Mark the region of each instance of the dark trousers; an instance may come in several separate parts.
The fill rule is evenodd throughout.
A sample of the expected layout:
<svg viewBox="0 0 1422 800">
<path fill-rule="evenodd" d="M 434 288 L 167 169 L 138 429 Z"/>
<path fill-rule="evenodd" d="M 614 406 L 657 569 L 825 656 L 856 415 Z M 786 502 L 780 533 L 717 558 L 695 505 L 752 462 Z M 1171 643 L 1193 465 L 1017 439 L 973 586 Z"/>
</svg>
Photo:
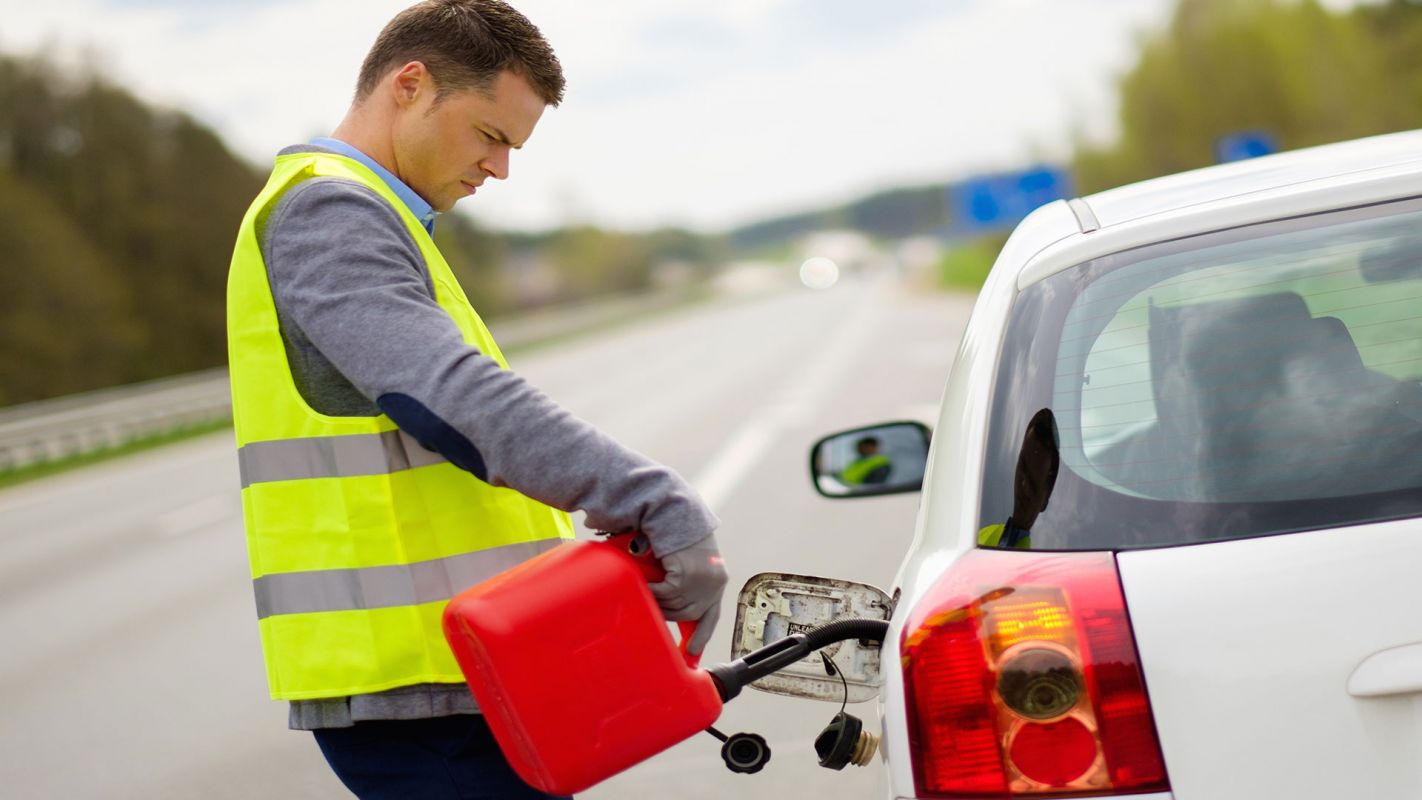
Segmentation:
<svg viewBox="0 0 1422 800">
<path fill-rule="evenodd" d="M 331 767 L 349 790 L 362 800 L 546 800 L 551 797 L 525 784 L 506 762 L 482 715 L 460 715 L 421 720 L 360 722 L 352 727 L 315 730 L 315 739 Z"/>
</svg>

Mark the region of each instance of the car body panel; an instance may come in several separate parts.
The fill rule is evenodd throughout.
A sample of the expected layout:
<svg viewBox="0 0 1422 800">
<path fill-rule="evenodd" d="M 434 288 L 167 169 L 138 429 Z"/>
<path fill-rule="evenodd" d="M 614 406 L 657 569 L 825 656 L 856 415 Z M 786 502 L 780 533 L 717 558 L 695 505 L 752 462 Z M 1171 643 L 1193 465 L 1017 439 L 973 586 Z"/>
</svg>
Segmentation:
<svg viewBox="0 0 1422 800">
<path fill-rule="evenodd" d="M 1415 519 L 1348 529 L 1125 553 L 1119 559 L 1141 652 L 1175 798 L 1253 797 L 1422 796 L 1421 702 L 1412 693 L 1360 699 L 1347 694 L 1348 678 L 1370 655 L 1422 640 L 1418 621 L 1406 617 L 1407 572 L 1421 562 L 1422 528 Z M 946 386 L 927 469 L 915 534 L 892 588 L 898 597 L 883 654 L 884 680 L 880 708 L 890 798 L 915 797 L 899 643 L 908 614 L 960 555 L 975 547 L 987 424 L 1006 321 L 1021 287 L 1097 257 L 1148 244 L 1240 225 L 1422 195 L 1422 130 L 1197 170 L 1040 208 L 1020 224 L 1005 245 L 978 298 Z M 1291 677 L 1302 695 L 1269 699 L 1270 720 L 1239 724 L 1265 685 L 1272 652 L 1298 658 L 1333 646 L 1328 637 L 1348 626 L 1353 615 L 1375 614 L 1340 640 L 1329 661 Z M 1352 767 L 1378 773 L 1354 784 L 1336 778 L 1309 782 L 1305 765 L 1328 759 L 1334 733 L 1353 739 L 1338 751 Z M 1252 753 L 1268 746 L 1260 731 L 1294 738 L 1269 754 L 1270 764 L 1290 762 L 1297 775 L 1284 791 L 1257 770 L 1246 779 Z M 1226 685 L 1243 669 L 1256 669 L 1235 687 L 1215 686 L 1216 695 L 1202 701 L 1199 669 L 1227 670 L 1210 677 Z M 1375 564 L 1389 585 L 1379 592 L 1366 577 Z M 1225 591 L 1209 594 L 1221 575 L 1232 576 Z M 1283 618 L 1258 631 L 1269 613 Z M 1232 614 L 1238 618 L 1216 628 L 1215 619 Z M 1270 601 L 1271 593 L 1307 610 Z M 1220 554 L 1243 554 L 1223 567 Z M 1308 727 L 1319 718 L 1336 728 Z M 1321 709 L 1309 717 L 1315 693 Z M 1398 655 L 1382 656 L 1396 670 Z M 1251 790 L 1229 788 L 1236 778 Z M 1385 598 L 1388 617 L 1373 598 Z M 1298 572 L 1308 563 L 1322 572 Z"/>
<path fill-rule="evenodd" d="M 1059 241 L 1022 266 L 1017 275 L 1017 287 L 1021 289 L 1074 266 L 1099 257 L 1154 243 L 1251 224 L 1416 196 L 1422 189 L 1422 159 L 1402 166 L 1319 180 L 1244 197 L 1234 197 L 1207 204 L 1203 203 L 1140 219 Z"/>
<path fill-rule="evenodd" d="M 934 431 L 914 538 L 894 583 L 902 591 L 901 606 L 915 602 L 943 570 L 945 556 L 950 562 L 960 550 L 976 545 L 972 536 L 959 538 L 962 531 L 974 529 L 978 503 L 986 420 L 1002 337 L 1011 303 L 1017 293 L 1015 265 L 1029 260 L 1046 249 L 1080 233 L 1076 218 L 1065 202 L 1055 202 L 1037 209 L 1018 227 L 1001 252 L 993 270 L 978 297 L 954 360 Z"/>
<path fill-rule="evenodd" d="M 1056 242 L 1080 233 L 1077 219 L 1065 202 L 1054 202 L 1035 211 L 1014 232 L 1000 254 L 995 267 L 979 295 L 954 362 L 935 429 L 914 537 L 894 584 L 899 594 L 882 658 L 884 685 L 880 696 L 884 738 L 881 747 L 893 790 L 906 797 L 914 792 L 904 711 L 903 676 L 899 668 L 898 641 L 905 615 L 957 556 L 976 545 L 975 536 L 960 533 L 973 530 L 978 506 L 986 420 L 999 348 L 1012 298 L 1016 295 L 1014 264 L 1025 261 Z"/>
<path fill-rule="evenodd" d="M 1107 190 L 1085 198 L 1103 228 L 1163 213 L 1179 211 L 1194 205 L 1212 204 L 1229 199 L 1240 199 L 1246 203 L 1261 202 L 1247 197 L 1258 192 L 1291 192 L 1293 187 L 1326 179 L 1345 178 L 1353 173 L 1407 168 L 1422 160 L 1422 131 L 1409 131 L 1348 142 L 1326 145 L 1189 171 Z"/>
<path fill-rule="evenodd" d="M 1180 800 L 1273 797 L 1422 797 L 1422 694 L 1413 692 L 1361 698 L 1349 694 L 1349 678 L 1362 663 L 1379 652 L 1422 642 L 1422 614 L 1417 614 L 1417 570 L 1422 561 L 1422 519 L 1171 548 L 1123 552 L 1117 560 L 1173 790 Z"/>
</svg>

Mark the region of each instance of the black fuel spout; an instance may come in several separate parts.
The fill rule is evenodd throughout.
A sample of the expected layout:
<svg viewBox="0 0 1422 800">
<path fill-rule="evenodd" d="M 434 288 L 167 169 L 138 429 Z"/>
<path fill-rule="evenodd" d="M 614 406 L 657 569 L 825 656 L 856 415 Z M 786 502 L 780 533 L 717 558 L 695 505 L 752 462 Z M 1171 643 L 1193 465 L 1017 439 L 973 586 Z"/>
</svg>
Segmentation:
<svg viewBox="0 0 1422 800">
<path fill-rule="evenodd" d="M 805 632 L 788 636 L 763 647 L 735 661 L 711 666 L 706 669 L 714 681 L 723 704 L 737 696 L 743 687 L 802 659 L 819 649 L 833 643 L 851 639 L 882 642 L 888 630 L 888 622 L 883 620 L 848 619 L 832 622 Z"/>
</svg>

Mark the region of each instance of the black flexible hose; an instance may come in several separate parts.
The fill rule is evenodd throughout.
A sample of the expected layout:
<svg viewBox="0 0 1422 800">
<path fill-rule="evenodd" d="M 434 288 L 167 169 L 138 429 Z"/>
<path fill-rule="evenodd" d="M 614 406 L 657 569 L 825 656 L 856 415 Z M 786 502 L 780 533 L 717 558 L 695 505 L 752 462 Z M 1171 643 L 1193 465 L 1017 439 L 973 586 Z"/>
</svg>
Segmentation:
<svg viewBox="0 0 1422 800">
<path fill-rule="evenodd" d="M 737 696 L 744 686 L 797 662 L 817 650 L 835 642 L 854 639 L 882 642 L 888 630 L 888 622 L 883 620 L 848 619 L 832 622 L 805 632 L 785 637 L 761 648 L 733 662 L 715 665 L 706 669 L 714 679 L 723 703 Z"/>
<path fill-rule="evenodd" d="M 848 619 L 833 622 L 807 631 L 803 634 L 808 648 L 807 654 L 833 643 L 850 639 L 857 639 L 882 642 L 889 626 L 889 622 L 882 620 Z"/>
</svg>

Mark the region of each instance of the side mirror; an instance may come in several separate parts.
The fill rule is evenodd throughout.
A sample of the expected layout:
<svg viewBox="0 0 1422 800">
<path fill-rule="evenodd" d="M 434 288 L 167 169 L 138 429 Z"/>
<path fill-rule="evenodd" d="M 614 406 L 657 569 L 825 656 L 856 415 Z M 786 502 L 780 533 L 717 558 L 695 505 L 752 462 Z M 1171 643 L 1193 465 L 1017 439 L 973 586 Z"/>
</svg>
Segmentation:
<svg viewBox="0 0 1422 800">
<path fill-rule="evenodd" d="M 748 580 L 739 594 L 731 657 L 735 660 L 788 636 L 843 619 L 888 620 L 893 610 L 893 600 L 881 590 L 870 585 L 826 578 L 780 573 L 761 573 Z M 834 702 L 860 703 L 876 697 L 881 686 L 880 643 L 850 640 L 833 644 L 749 685 L 753 688 L 775 694 Z M 821 653 L 835 664 L 836 674 L 830 676 Z"/>
<path fill-rule="evenodd" d="M 817 492 L 828 498 L 844 498 L 913 492 L 921 489 L 931 438 L 931 430 L 921 423 L 908 421 L 882 424 L 849 430 L 824 437 L 815 444 L 810 454 L 810 469 L 812 482 Z"/>
</svg>

